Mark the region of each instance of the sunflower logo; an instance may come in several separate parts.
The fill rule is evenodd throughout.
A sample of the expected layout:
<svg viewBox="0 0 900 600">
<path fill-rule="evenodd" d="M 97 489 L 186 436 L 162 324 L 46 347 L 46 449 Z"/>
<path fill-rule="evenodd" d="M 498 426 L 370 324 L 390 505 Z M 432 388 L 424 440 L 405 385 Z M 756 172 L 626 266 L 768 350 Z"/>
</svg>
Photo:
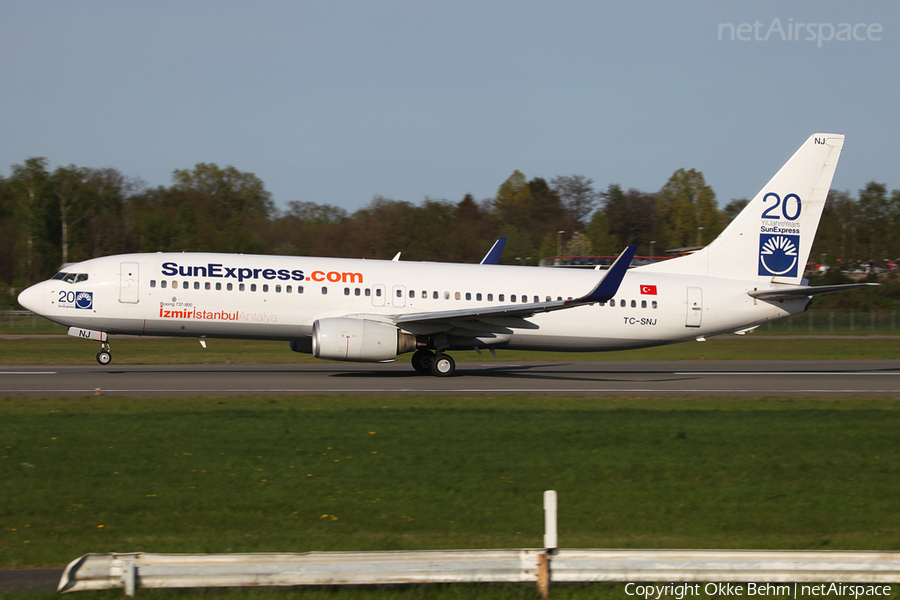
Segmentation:
<svg viewBox="0 0 900 600">
<path fill-rule="evenodd" d="M 75 307 L 78 309 L 92 309 L 92 292 L 77 292 L 75 300 Z"/>
<path fill-rule="evenodd" d="M 759 275 L 774 275 L 797 276 L 799 237 L 796 235 L 760 235 L 760 256 Z"/>
</svg>

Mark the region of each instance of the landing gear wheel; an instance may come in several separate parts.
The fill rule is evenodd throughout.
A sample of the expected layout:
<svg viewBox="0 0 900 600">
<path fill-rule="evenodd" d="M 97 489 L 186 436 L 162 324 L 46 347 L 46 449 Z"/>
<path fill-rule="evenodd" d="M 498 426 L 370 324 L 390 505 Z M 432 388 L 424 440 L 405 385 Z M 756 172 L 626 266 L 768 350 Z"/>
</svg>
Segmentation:
<svg viewBox="0 0 900 600">
<path fill-rule="evenodd" d="M 432 375 L 440 377 L 448 377 L 453 375 L 455 371 L 455 361 L 448 355 L 440 353 L 435 356 L 430 368 Z"/>
<path fill-rule="evenodd" d="M 96 358 L 97 362 L 101 365 L 107 365 L 111 363 L 112 357 L 110 352 L 106 350 L 101 350 L 97 353 Z"/>
<path fill-rule="evenodd" d="M 420 373 L 431 373 L 431 366 L 435 358 L 435 354 L 428 350 L 417 350 L 412 357 L 411 362 L 412 365 L 415 370 Z"/>
</svg>

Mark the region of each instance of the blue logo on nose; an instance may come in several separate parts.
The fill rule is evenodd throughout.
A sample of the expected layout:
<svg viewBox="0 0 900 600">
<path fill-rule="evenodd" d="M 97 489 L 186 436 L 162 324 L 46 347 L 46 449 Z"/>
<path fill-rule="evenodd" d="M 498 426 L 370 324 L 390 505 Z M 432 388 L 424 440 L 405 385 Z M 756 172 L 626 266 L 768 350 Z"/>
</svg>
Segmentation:
<svg viewBox="0 0 900 600">
<path fill-rule="evenodd" d="M 77 292 L 75 300 L 75 307 L 78 309 L 92 309 L 92 292 Z"/>
<path fill-rule="evenodd" d="M 758 274 L 762 276 L 778 276 L 795 277 L 798 272 L 798 266 L 800 235 L 774 234 L 760 234 L 759 261 Z"/>
</svg>

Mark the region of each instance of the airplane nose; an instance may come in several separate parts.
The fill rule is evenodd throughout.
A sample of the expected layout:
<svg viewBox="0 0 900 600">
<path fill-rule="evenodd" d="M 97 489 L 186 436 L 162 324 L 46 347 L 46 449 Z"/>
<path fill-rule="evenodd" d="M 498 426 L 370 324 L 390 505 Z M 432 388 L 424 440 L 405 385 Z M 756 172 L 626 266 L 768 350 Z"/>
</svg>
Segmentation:
<svg viewBox="0 0 900 600">
<path fill-rule="evenodd" d="M 44 310 L 44 292 L 43 294 L 44 282 L 29 287 L 21 292 L 18 297 L 18 303 L 25 308 L 37 314 L 43 314 Z"/>
</svg>

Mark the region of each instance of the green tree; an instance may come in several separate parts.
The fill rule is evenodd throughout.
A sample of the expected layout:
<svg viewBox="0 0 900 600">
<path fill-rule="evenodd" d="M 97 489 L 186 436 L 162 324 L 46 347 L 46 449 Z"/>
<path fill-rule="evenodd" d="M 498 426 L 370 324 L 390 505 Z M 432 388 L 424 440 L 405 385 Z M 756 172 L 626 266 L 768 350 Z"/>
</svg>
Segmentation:
<svg viewBox="0 0 900 600">
<path fill-rule="evenodd" d="M 564 251 L 564 255 L 569 256 L 593 256 L 593 245 L 590 238 L 587 234 L 580 232 L 575 232 L 566 245 Z"/>
<path fill-rule="evenodd" d="M 31 157 L 21 164 L 14 164 L 11 169 L 12 173 L 8 183 L 12 194 L 15 199 L 21 234 L 24 238 L 25 252 L 24 278 L 26 282 L 35 281 L 39 276 L 44 260 L 39 260 L 36 252 L 44 235 L 46 222 L 44 212 L 49 205 L 51 191 L 50 176 L 47 171 L 48 159 L 41 157 Z"/>
<path fill-rule="evenodd" d="M 604 211 L 598 210 L 594 214 L 588 227 L 587 234 L 591 242 L 594 253 L 599 256 L 604 256 L 613 255 L 622 250 L 615 238 L 610 232 L 610 223 Z"/>
<path fill-rule="evenodd" d="M 69 262 L 69 230 L 70 226 L 82 220 L 87 214 L 85 205 L 88 192 L 87 187 L 87 170 L 76 167 L 73 163 L 67 167 L 58 167 L 51 177 L 51 184 L 58 207 L 61 226 L 61 258 L 63 266 Z"/>
<path fill-rule="evenodd" d="M 868 183 L 864 189 L 860 190 L 857 202 L 858 237 L 861 255 L 857 257 L 864 260 L 879 260 L 888 254 L 888 240 L 891 236 L 890 225 L 892 209 L 888 194 L 886 185 L 872 181 Z"/>
<path fill-rule="evenodd" d="M 639 253 L 645 254 L 650 252 L 649 246 L 651 242 L 661 241 L 658 229 L 657 204 L 656 195 L 642 192 L 631 188 L 625 193 L 618 184 L 611 184 L 603 194 L 603 211 L 608 221 L 609 227 L 608 231 L 618 240 L 612 253 L 618 253 L 626 246 L 637 243 L 639 247 Z M 664 246 L 661 244 L 654 247 L 654 251 Z"/>
<path fill-rule="evenodd" d="M 223 169 L 214 163 L 199 163 L 191 170 L 174 170 L 172 191 L 194 191 L 206 194 L 216 200 L 231 214 L 235 214 L 242 220 L 246 217 L 269 217 L 274 211 L 274 205 L 271 199 L 271 194 L 266 190 L 262 181 L 252 173 L 239 171 L 231 165 Z"/>
<path fill-rule="evenodd" d="M 570 218 L 583 226 L 587 218 L 591 213 L 598 197 L 597 193 L 593 187 L 593 180 L 580 175 L 557 176 L 551 180 L 551 188 L 561 200 Z"/>
<path fill-rule="evenodd" d="M 726 225 L 735 219 L 750 201 L 747 199 L 733 199 L 723 210 L 723 224 Z"/>
<path fill-rule="evenodd" d="M 721 217 L 716 205 L 715 193 L 705 182 L 702 172 L 692 169 L 688 170 L 678 169 L 670 178 L 657 195 L 657 214 L 660 222 L 662 238 L 668 248 L 693 246 L 698 245 L 704 245 L 713 239 L 721 230 Z"/>
</svg>

